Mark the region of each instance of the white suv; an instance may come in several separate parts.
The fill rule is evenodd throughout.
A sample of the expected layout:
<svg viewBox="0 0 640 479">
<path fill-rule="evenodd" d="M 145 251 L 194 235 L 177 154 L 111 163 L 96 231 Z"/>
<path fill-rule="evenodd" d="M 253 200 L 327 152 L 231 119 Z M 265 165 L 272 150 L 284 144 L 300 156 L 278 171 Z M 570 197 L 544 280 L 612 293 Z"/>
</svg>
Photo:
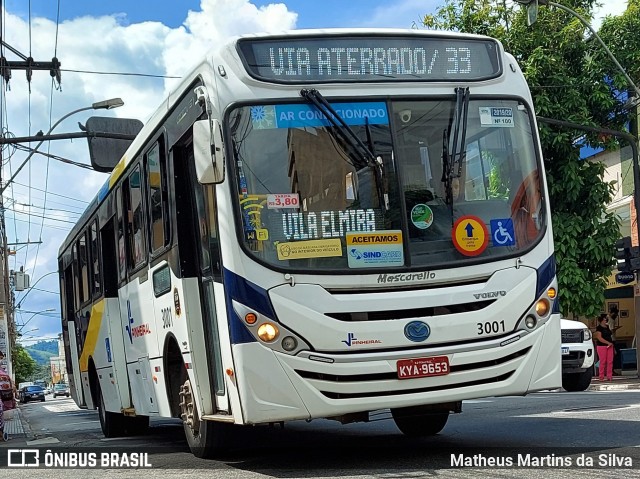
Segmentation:
<svg viewBox="0 0 640 479">
<path fill-rule="evenodd" d="M 592 339 L 592 335 L 588 327 L 583 323 L 579 321 L 570 320 L 562 318 L 561 321 L 561 339 L 562 343 L 561 347 L 562 357 L 562 386 L 567 391 L 584 391 L 589 387 L 593 374 L 593 367 L 595 356 L 595 350 Z"/>
</svg>

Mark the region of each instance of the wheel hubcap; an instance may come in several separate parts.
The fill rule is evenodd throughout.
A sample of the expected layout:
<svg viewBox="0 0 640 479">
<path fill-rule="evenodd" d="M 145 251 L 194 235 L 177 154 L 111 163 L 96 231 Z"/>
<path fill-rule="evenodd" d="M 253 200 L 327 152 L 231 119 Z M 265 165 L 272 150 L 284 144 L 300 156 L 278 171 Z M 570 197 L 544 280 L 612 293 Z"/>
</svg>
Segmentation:
<svg viewBox="0 0 640 479">
<path fill-rule="evenodd" d="M 179 395 L 180 401 L 179 405 L 181 413 L 180 415 L 183 422 L 189 426 L 193 430 L 194 434 L 197 434 L 199 430 L 199 423 L 200 423 L 196 407 L 194 402 L 192 388 L 188 378 L 182 386 L 181 386 Z"/>
</svg>

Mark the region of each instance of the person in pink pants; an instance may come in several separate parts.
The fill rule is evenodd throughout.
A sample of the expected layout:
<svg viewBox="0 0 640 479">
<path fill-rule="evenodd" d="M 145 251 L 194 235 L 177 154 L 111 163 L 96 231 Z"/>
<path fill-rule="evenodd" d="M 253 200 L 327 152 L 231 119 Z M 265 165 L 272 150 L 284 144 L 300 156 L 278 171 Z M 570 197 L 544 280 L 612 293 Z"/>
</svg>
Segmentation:
<svg viewBox="0 0 640 479">
<path fill-rule="evenodd" d="M 613 365 L 615 350 L 612 334 L 608 324 L 609 318 L 607 314 L 601 314 L 598 320 L 598 325 L 594 334 L 599 362 L 599 379 L 604 381 L 606 373 L 606 379 L 610 381 L 612 380 L 613 372 Z"/>
</svg>

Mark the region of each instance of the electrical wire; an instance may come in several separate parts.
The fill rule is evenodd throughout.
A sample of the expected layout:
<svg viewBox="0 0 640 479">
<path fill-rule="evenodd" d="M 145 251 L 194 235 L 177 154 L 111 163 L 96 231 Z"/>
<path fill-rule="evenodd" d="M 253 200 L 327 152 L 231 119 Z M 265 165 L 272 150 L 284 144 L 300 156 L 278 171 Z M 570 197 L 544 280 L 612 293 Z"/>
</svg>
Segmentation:
<svg viewBox="0 0 640 479">
<path fill-rule="evenodd" d="M 49 141 L 47 147 L 47 155 L 45 178 L 44 196 L 43 209 L 46 210 L 47 202 L 50 161 L 52 157 L 50 151 L 51 141 Z M 57 5 L 56 27 L 54 45 L 54 54 L 53 58 L 57 58 L 57 52 L 60 16 L 60 0 L 58 0 Z M 53 123 L 53 93 L 55 88 L 56 80 L 55 76 L 52 76 L 51 80 L 50 97 L 50 103 L 49 120 L 50 130 Z M 41 243 L 36 244 L 35 258 L 34 259 L 32 273 L 35 276 L 40 247 Z M 40 225 L 40 229 L 38 238 L 40 242 L 42 241 L 42 235 L 44 228 L 44 222 L 45 218 L 43 215 Z M 56 220 L 53 218 L 47 218 L 50 220 Z M 71 160 L 64 160 L 71 162 Z"/>
<path fill-rule="evenodd" d="M 67 72 L 80 73 L 102 75 L 130 76 L 166 79 L 181 79 L 181 76 L 160 75 L 154 74 L 149 74 L 133 72 L 118 72 L 96 71 L 88 70 L 66 69 L 61 69 L 61 71 Z"/>
</svg>

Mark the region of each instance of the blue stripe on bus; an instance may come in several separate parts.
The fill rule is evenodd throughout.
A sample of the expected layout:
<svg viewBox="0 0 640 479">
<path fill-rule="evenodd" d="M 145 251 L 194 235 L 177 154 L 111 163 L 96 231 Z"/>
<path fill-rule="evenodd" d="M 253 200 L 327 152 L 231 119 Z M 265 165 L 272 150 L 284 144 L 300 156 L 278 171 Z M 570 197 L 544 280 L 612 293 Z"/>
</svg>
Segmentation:
<svg viewBox="0 0 640 479">
<path fill-rule="evenodd" d="M 100 189 L 98 193 L 98 202 L 101 202 L 107 195 L 109 191 L 109 181 L 106 181 Z"/>
<path fill-rule="evenodd" d="M 237 344 L 255 342 L 256 340 L 249 332 L 242 319 L 236 313 L 233 309 L 232 300 L 235 300 L 263 315 L 275 320 L 276 317 L 268 297 L 267 291 L 244 278 L 224 268 L 224 282 L 227 305 L 227 312 L 230 319 L 230 328 L 231 344 Z"/>
<path fill-rule="evenodd" d="M 547 289 L 556 276 L 556 265 L 555 256 L 551 255 L 541 266 L 537 272 L 537 281 L 536 294 L 535 299 L 537 300 Z"/>
</svg>

